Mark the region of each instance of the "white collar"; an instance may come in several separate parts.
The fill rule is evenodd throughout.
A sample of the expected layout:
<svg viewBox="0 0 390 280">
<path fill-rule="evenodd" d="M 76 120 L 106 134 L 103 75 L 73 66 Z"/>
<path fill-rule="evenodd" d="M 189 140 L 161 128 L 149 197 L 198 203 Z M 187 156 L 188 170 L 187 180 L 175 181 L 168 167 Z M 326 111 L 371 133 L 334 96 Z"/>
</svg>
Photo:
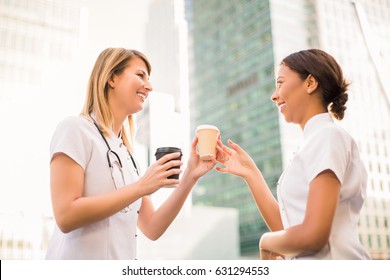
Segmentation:
<svg viewBox="0 0 390 280">
<path fill-rule="evenodd" d="M 305 139 L 309 137 L 322 128 L 326 125 L 334 122 L 330 114 L 328 113 L 322 113 L 314 116 L 308 120 L 304 127 L 303 134 L 304 132 L 304 137 Z"/>
</svg>

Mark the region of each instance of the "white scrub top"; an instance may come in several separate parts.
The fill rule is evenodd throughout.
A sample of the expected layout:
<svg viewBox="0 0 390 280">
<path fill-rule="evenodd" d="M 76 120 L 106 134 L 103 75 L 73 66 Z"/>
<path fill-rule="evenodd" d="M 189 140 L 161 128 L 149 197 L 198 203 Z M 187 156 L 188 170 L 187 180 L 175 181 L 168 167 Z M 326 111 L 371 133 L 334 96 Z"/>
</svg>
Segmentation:
<svg viewBox="0 0 390 280">
<path fill-rule="evenodd" d="M 320 252 L 296 259 L 369 259 L 369 256 L 360 242 L 357 227 L 360 212 L 366 196 L 367 172 L 360 158 L 358 148 L 355 142 L 349 134 L 339 126 L 335 124 L 329 113 L 313 116 L 304 127 L 304 139 L 303 143 L 292 159 L 279 179 L 277 193 L 283 225 L 285 229 L 302 223 L 304 219 L 309 190 L 309 184 L 321 171 L 330 170 L 334 172 L 341 184 L 339 199 L 328 242 Z"/>
<path fill-rule="evenodd" d="M 136 259 L 136 227 L 141 199 L 130 205 L 127 213 L 119 212 L 101 221 L 74 230 L 68 233 L 61 232 L 56 224 L 52 238 L 45 258 L 50 259 Z M 85 178 L 83 196 L 97 196 L 115 190 L 114 182 L 109 168 L 106 154 L 108 149 L 102 137 L 91 119 L 83 116 L 69 117 L 59 123 L 52 139 L 50 150 L 50 158 L 59 153 L 63 153 L 70 157 L 84 169 Z M 127 150 L 121 139 L 113 135 L 106 138 L 112 150 L 118 154 L 123 166 L 123 178 L 117 163 L 114 163 L 113 175 L 118 188 L 133 182 L 138 179 L 137 173 Z M 115 157 L 111 156 L 111 162 L 116 161 Z"/>
</svg>

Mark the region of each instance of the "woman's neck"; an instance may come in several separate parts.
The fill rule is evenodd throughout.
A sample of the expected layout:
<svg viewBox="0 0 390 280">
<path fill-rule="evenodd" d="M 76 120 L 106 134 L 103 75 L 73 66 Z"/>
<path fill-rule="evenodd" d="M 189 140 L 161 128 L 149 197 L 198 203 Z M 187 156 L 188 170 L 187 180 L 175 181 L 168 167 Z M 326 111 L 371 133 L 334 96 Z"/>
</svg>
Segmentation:
<svg viewBox="0 0 390 280">
<path fill-rule="evenodd" d="M 324 108 L 319 107 L 314 110 L 310 110 L 299 123 L 300 126 L 302 130 L 303 131 L 306 124 L 310 119 L 316 115 L 320 114 L 325 113 L 328 111 Z"/>
<path fill-rule="evenodd" d="M 126 120 L 127 116 L 122 116 L 119 114 L 113 114 L 113 117 L 112 130 L 115 136 L 119 137 L 121 135 L 121 131 L 123 126 L 124 121 Z"/>
</svg>

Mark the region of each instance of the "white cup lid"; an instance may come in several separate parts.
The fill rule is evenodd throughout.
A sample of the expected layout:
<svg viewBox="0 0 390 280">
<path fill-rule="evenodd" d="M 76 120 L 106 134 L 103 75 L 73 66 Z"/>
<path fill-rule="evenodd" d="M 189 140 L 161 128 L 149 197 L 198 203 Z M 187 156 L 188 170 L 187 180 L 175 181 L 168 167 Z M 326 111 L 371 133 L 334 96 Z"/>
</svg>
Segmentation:
<svg viewBox="0 0 390 280">
<path fill-rule="evenodd" d="M 205 129 L 210 129 L 217 130 L 219 133 L 219 129 L 215 126 L 211 125 L 199 125 L 196 130 L 197 133 L 198 130 Z"/>
</svg>

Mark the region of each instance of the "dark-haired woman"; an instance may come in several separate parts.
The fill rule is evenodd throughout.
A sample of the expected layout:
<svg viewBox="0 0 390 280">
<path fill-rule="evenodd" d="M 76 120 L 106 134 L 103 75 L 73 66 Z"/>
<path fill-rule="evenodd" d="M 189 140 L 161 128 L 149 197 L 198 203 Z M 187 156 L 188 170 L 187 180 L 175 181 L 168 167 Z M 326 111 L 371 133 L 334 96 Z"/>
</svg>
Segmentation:
<svg viewBox="0 0 390 280">
<path fill-rule="evenodd" d="M 346 107 L 348 83 L 344 79 L 341 68 L 332 56 L 321 50 L 313 49 L 294 53 L 286 57 L 280 64 L 276 79 L 276 89 L 271 98 L 287 122 L 298 124 L 303 131 L 304 141 L 279 179 L 277 190 L 278 201 L 273 197 L 260 171 L 252 159 L 238 144 L 228 141 L 230 148 L 219 142 L 219 154 L 218 161 L 225 167 L 217 167 L 218 171 L 232 174 L 242 177 L 246 182 L 262 215 L 270 230 L 260 238 L 260 258 L 265 259 L 292 258 L 299 259 L 370 259 L 360 242 L 357 229 L 359 214 L 365 199 L 367 174 L 359 155 L 358 147 L 350 135 L 333 121 L 332 116 L 339 120 L 343 119 Z"/>
</svg>

